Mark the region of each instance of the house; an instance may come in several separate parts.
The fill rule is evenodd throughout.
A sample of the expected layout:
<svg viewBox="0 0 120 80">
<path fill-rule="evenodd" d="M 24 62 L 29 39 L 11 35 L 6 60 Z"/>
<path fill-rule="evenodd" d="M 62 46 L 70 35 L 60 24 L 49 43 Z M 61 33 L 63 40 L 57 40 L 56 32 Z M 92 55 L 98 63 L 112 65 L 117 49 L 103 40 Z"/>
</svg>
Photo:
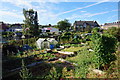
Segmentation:
<svg viewBox="0 0 120 80">
<path fill-rule="evenodd" d="M 13 36 L 12 40 L 13 39 L 17 40 L 21 39 L 22 33 L 23 28 L 22 30 L 22 24 L 11 24 L 10 27 L 5 31 L 12 32 L 15 34 L 11 36 Z"/>
<path fill-rule="evenodd" d="M 8 24 L 3 23 L 5 22 L 0 22 L 0 32 L 5 32 L 8 28 Z"/>
<path fill-rule="evenodd" d="M 120 27 L 120 21 L 117 22 L 107 23 L 106 23 L 100 27 L 103 29 L 107 29 L 111 27 L 118 27 L 116 28 Z"/>
<path fill-rule="evenodd" d="M 20 24 L 12 24 L 10 28 L 6 30 L 12 32 L 17 32 L 18 31 L 22 32 L 23 28 L 22 30 L 22 25 Z"/>
<path fill-rule="evenodd" d="M 42 28 L 42 32 L 47 32 L 54 33 L 58 34 L 59 33 L 59 29 L 51 27 L 44 27 L 46 28 Z"/>
<path fill-rule="evenodd" d="M 36 42 L 36 44 L 37 48 L 42 49 L 53 49 L 56 45 L 58 42 L 53 38 L 46 38 L 48 39 L 44 38 L 39 38 Z"/>
<path fill-rule="evenodd" d="M 87 27 L 92 28 L 96 27 L 100 27 L 98 23 L 96 22 L 98 21 L 83 21 L 79 20 L 81 21 L 75 21 L 73 25 L 75 31 L 84 31 Z"/>
</svg>

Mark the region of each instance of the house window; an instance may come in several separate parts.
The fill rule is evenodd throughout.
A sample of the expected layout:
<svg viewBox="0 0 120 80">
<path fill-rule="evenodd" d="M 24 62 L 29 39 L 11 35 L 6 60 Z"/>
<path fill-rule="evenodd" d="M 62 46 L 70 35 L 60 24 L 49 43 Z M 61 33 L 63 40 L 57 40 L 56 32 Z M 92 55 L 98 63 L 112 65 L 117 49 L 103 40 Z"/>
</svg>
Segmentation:
<svg viewBox="0 0 120 80">
<path fill-rule="evenodd" d="M 46 32 L 50 32 L 50 30 L 46 30 Z"/>
<path fill-rule="evenodd" d="M 75 26 L 78 28 L 80 26 Z"/>
<path fill-rule="evenodd" d="M 85 22 L 83 26 L 86 27 L 86 23 Z"/>
</svg>

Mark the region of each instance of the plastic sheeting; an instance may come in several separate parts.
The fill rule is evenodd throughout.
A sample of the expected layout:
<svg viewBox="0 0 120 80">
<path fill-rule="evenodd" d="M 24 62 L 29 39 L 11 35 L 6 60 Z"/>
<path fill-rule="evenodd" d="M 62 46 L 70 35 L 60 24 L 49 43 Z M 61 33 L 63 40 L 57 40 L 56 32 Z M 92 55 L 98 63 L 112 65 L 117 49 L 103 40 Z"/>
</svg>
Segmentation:
<svg viewBox="0 0 120 80">
<path fill-rule="evenodd" d="M 56 45 L 58 42 L 53 38 L 46 38 L 48 39 L 44 38 L 39 38 L 36 42 L 36 44 L 37 48 L 42 49 L 46 48 L 47 49 L 53 49 Z"/>
</svg>

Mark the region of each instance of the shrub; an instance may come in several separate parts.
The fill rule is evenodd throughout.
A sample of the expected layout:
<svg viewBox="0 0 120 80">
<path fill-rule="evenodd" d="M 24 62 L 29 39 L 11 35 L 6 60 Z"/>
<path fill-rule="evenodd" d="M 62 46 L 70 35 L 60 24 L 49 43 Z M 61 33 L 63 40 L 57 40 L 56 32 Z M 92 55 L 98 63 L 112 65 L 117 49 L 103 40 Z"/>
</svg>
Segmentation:
<svg viewBox="0 0 120 80">
<path fill-rule="evenodd" d="M 68 71 L 66 67 L 65 66 L 62 70 L 62 78 L 69 78 L 74 76 L 73 71 L 73 70 Z"/>
<path fill-rule="evenodd" d="M 116 58 L 114 54 L 111 53 L 114 53 L 116 50 L 116 46 L 117 42 L 116 38 L 110 35 L 105 35 L 107 34 L 101 35 L 97 33 L 94 33 L 91 40 L 92 40 L 92 44 L 94 44 L 92 46 L 94 47 L 92 47 L 94 51 L 94 53 L 96 57 L 95 61 L 96 59 L 96 63 L 98 63 L 99 67 L 98 68 L 103 65 L 108 64 L 110 64 L 110 62 L 114 61 Z"/>
<path fill-rule="evenodd" d="M 90 65 L 94 62 L 92 60 L 93 54 L 88 51 L 86 50 L 88 49 L 83 49 L 83 51 L 82 49 L 80 53 L 79 51 L 77 57 L 79 57 L 75 59 L 77 60 L 75 61 L 77 65 L 75 68 L 75 72 L 74 73 L 76 78 L 80 78 L 78 77 L 82 78 L 86 78 L 87 76 L 88 71 L 89 73 L 88 67 L 89 69 L 89 65 Z"/>
<path fill-rule="evenodd" d="M 69 78 L 74 76 L 73 70 L 68 71 L 66 67 L 62 68 L 64 69 L 58 68 L 58 69 L 54 67 L 52 67 L 49 74 L 44 77 L 44 79 L 51 80 L 61 80 L 63 78 L 68 78 L 69 80 Z M 56 69 L 57 69 L 57 70 L 56 71 Z"/>
<path fill-rule="evenodd" d="M 71 42 L 74 43 L 80 43 L 82 41 L 78 38 L 73 39 Z"/>
<path fill-rule="evenodd" d="M 18 51 L 17 49 L 18 49 L 18 47 L 22 47 L 24 44 L 27 44 L 33 48 L 36 48 L 35 42 L 39 38 L 21 39 L 21 40 L 18 40 L 16 41 L 16 40 L 10 40 L 9 43 L 6 43 L 2 45 L 4 46 L 4 50 L 3 53 L 6 55 L 8 53 L 5 51 L 10 50 L 9 52 L 10 52 L 9 54 L 12 54 L 11 52 L 15 52 L 15 50 L 17 50 L 16 52 Z M 14 46 L 14 49 L 13 48 L 9 48 L 9 46 Z M 15 53 L 15 54 L 17 54 Z"/>
<path fill-rule="evenodd" d="M 49 74 L 46 76 L 45 75 L 45 79 L 52 80 L 59 80 L 60 76 L 61 75 L 57 72 L 55 67 L 52 67 Z"/>
<path fill-rule="evenodd" d="M 120 40 L 120 28 L 112 27 L 110 29 L 109 27 L 106 31 L 104 30 L 105 35 L 106 34 L 109 34 L 115 36 L 119 42 Z"/>
<path fill-rule="evenodd" d="M 101 30 L 97 27 L 96 27 L 92 29 L 92 33 L 95 33 L 100 31 Z"/>
<path fill-rule="evenodd" d="M 69 33 L 71 32 L 67 32 L 65 33 L 64 33 L 59 37 L 60 43 L 70 43 L 72 39 L 73 34 Z"/>
<path fill-rule="evenodd" d="M 22 68 L 19 73 L 21 78 L 23 79 L 21 80 L 28 80 L 29 79 L 30 80 L 32 77 L 32 75 L 26 67 L 23 60 L 22 61 Z"/>
</svg>

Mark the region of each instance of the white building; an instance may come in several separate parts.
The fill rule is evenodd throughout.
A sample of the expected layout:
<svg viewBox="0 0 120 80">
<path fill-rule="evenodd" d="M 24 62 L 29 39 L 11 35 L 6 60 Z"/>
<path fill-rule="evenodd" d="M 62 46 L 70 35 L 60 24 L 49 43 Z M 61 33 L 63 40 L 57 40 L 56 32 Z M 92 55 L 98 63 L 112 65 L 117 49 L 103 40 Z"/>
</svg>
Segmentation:
<svg viewBox="0 0 120 80">
<path fill-rule="evenodd" d="M 21 32 L 23 30 L 21 25 L 19 24 L 13 24 L 10 28 L 5 31 L 8 31 L 13 32 L 20 31 Z"/>
<path fill-rule="evenodd" d="M 47 28 L 42 28 L 42 32 L 47 32 L 54 33 L 58 34 L 59 33 L 59 29 L 51 27 L 45 27 Z"/>
<path fill-rule="evenodd" d="M 37 48 L 42 49 L 46 49 L 44 48 L 49 49 L 50 49 L 50 45 L 52 45 L 56 46 L 56 45 L 58 42 L 53 38 L 46 38 L 48 39 L 44 38 L 39 38 L 36 42 L 36 44 Z"/>
</svg>

